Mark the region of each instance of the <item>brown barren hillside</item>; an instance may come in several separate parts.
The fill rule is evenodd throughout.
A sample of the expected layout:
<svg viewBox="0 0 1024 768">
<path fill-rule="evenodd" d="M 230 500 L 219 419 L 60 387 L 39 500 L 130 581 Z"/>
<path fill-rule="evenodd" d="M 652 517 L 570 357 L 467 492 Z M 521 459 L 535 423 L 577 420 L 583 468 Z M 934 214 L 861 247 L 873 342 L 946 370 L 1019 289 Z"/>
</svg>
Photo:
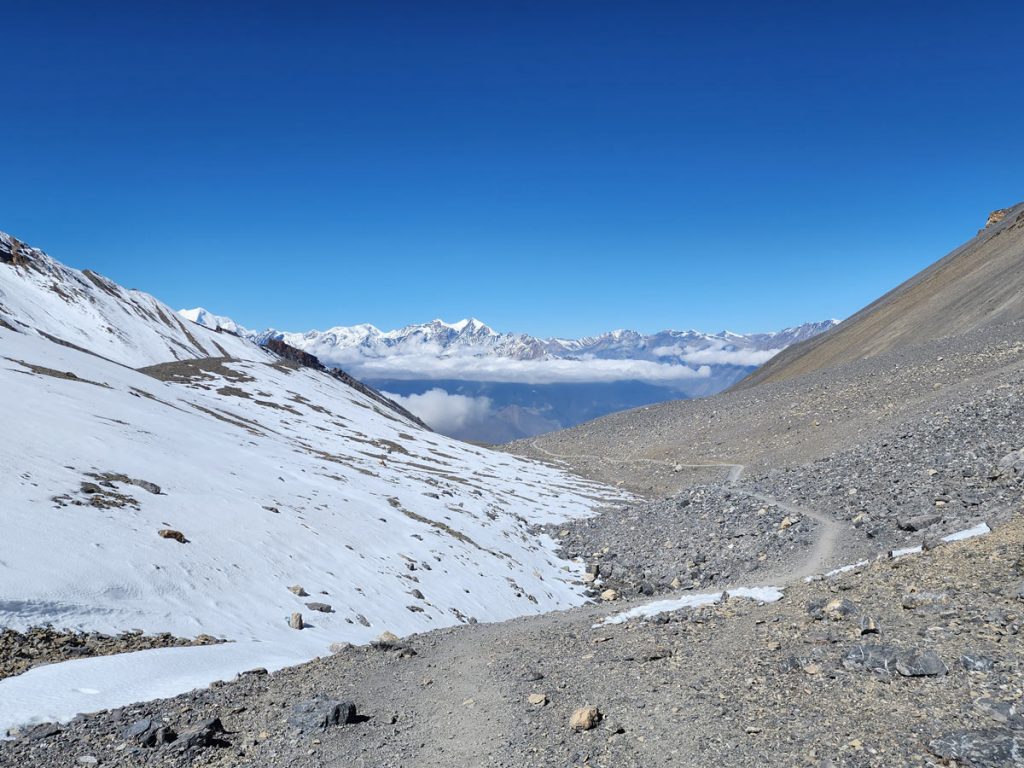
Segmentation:
<svg viewBox="0 0 1024 768">
<path fill-rule="evenodd" d="M 1024 202 L 1012 207 L 993 212 L 984 228 L 971 240 L 861 310 L 828 332 L 788 348 L 735 386 L 736 391 L 766 382 L 781 381 L 830 366 L 873 356 L 899 348 L 949 336 L 955 336 L 989 325 L 1024 319 Z"/>
</svg>

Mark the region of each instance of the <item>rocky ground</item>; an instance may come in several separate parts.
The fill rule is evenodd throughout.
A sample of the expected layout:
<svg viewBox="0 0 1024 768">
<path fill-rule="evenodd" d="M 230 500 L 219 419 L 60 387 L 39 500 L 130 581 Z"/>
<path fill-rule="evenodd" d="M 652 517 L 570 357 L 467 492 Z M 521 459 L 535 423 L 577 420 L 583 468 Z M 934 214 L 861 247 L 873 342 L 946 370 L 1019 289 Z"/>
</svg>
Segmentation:
<svg viewBox="0 0 1024 768">
<path fill-rule="evenodd" d="M 1024 617 L 1024 354 L 1021 324 L 889 354 L 824 373 L 694 403 L 677 403 L 602 420 L 512 450 L 568 464 L 586 474 L 648 495 L 626 506 L 548 530 L 566 556 L 584 562 L 596 603 L 583 608 L 492 625 L 470 625 L 353 649 L 269 676 L 257 671 L 180 697 L 77 718 L 67 725 L 41 725 L 0 744 L 0 765 L 223 766 L 702 766 L 1000 766 L 1024 764 L 1024 684 L 1020 632 Z M 658 597 L 769 583 L 787 586 L 782 601 L 765 606 L 741 599 L 619 624 L 601 624 L 602 618 Z M 942 545 L 941 536 L 985 521 L 996 532 L 968 541 Z M 803 578 L 862 559 L 866 564 L 832 578 Z M 922 554 L 891 560 L 889 549 L 926 544 Z"/>
<path fill-rule="evenodd" d="M 80 632 L 59 630 L 52 627 L 34 627 L 24 632 L 8 629 L 0 629 L 0 679 L 20 674 L 36 666 L 86 657 L 107 655 L 158 648 L 216 644 L 223 641 L 207 635 L 201 635 L 193 639 L 178 638 L 166 633 L 155 635 L 146 635 L 140 631 L 132 631 L 111 635 L 95 632 Z"/>
<path fill-rule="evenodd" d="M 770 579 L 769 574 L 784 572 L 790 563 L 805 561 L 819 535 L 820 522 L 808 515 L 794 514 L 741 489 L 722 485 L 701 485 L 662 501 L 644 501 L 608 511 L 598 517 L 578 520 L 546 529 L 560 544 L 560 554 L 567 559 L 581 559 L 587 564 L 588 582 L 592 577 L 593 597 L 610 588 L 623 596 L 649 595 L 740 583 L 746 578 Z"/>
<path fill-rule="evenodd" d="M 736 598 L 714 606 L 615 625 L 601 625 L 598 620 L 621 605 L 592 607 L 493 625 L 466 626 L 358 648 L 272 675 L 256 672 L 179 697 L 80 718 L 64 726 L 40 726 L 0 746 L 0 764 L 61 766 L 451 766 L 455 765 L 620 766 L 686 765 L 765 766 L 1012 765 L 1024 752 L 1024 674 L 1019 633 L 1024 619 L 1024 520 L 1019 515 L 996 533 L 894 561 L 885 559 L 840 577 L 792 586 L 781 602 L 765 606 Z"/>
</svg>

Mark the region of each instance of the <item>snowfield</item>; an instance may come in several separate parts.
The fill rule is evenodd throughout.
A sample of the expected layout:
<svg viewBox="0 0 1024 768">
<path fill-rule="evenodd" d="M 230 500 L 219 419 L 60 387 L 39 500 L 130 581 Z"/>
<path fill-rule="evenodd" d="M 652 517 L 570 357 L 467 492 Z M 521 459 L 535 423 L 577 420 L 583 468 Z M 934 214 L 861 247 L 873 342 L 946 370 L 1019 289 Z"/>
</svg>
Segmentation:
<svg viewBox="0 0 1024 768">
<path fill-rule="evenodd" d="M 583 603 L 578 567 L 556 558 L 553 541 L 532 532 L 532 526 L 589 514 L 612 493 L 544 465 L 474 447 L 424 430 L 326 373 L 283 361 L 238 338 L 193 326 L 179 335 L 158 316 L 174 313 L 143 293 L 117 297 L 92 279 L 76 297 L 63 288 L 82 274 L 58 274 L 55 293 L 40 275 L 0 262 L 0 395 L 5 406 L 0 454 L 0 626 L 20 628 L 50 623 L 61 628 L 115 632 L 133 629 L 192 637 L 204 633 L 232 641 L 225 645 L 157 650 L 54 664 L 0 682 L 0 729 L 178 693 L 259 665 L 272 669 L 326 654 L 331 642 L 367 642 L 385 631 L 403 635 L 468 621 L 497 621 Z M 301 611 L 307 626 L 296 631 L 287 620 Z M 153 302 L 155 320 L 130 309 Z M 208 357 L 214 341 L 231 356 Z M 180 532 L 186 543 L 159 535 L 161 530 Z M 331 612 L 311 610 L 309 602 L 328 604 Z"/>
</svg>

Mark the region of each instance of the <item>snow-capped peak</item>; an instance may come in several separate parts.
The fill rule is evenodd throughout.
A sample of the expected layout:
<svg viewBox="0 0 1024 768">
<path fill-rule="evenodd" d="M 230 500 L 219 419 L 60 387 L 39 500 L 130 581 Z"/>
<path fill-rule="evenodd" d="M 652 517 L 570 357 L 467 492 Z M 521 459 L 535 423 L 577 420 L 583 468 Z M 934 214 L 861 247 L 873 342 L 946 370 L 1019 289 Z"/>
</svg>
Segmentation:
<svg viewBox="0 0 1024 768">
<path fill-rule="evenodd" d="M 244 336 L 248 334 L 247 330 L 227 317 L 215 315 L 203 308 L 198 308 L 178 310 L 179 315 L 192 322 L 215 331 L 226 331 L 237 335 Z"/>
</svg>

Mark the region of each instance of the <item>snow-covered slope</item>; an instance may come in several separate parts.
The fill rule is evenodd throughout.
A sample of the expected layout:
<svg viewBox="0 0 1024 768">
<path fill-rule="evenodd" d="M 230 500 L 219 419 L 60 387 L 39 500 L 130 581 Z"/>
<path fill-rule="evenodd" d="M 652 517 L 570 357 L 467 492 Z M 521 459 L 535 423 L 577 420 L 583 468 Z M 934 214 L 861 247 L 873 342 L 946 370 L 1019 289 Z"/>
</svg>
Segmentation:
<svg viewBox="0 0 1024 768">
<path fill-rule="evenodd" d="M 0 455 L 3 535 L 0 539 L 0 626 L 24 627 L 51 622 L 59 627 L 115 631 L 136 628 L 185 636 L 207 633 L 235 641 L 227 645 L 143 652 L 120 659 L 87 659 L 35 670 L 0 682 L 0 730 L 32 719 L 67 718 L 78 711 L 117 706 L 138 697 L 163 696 L 256 666 L 277 667 L 325 653 L 333 641 L 364 642 L 387 630 L 400 635 L 470 620 L 490 621 L 577 604 L 584 599 L 571 566 L 556 558 L 552 541 L 531 533 L 531 525 L 589 513 L 601 491 L 554 469 L 467 445 L 427 431 L 330 374 L 277 358 L 233 336 L 190 327 L 194 344 L 161 317 L 162 304 L 144 294 L 104 283 L 98 288 L 111 302 L 90 295 L 94 281 L 47 258 L 29 269 L 11 259 L 0 264 L 4 323 L 0 324 L 0 396 L 6 405 Z M 309 626 L 299 631 L 287 626 L 290 614 L 301 611 Z M 179 531 L 187 544 L 159 535 L 161 530 Z M 326 614 L 308 608 L 313 601 L 332 606 Z M 301 598 L 288 588 L 301 585 L 309 595 Z M 123 364 L 156 363 L 138 371 Z"/>
<path fill-rule="evenodd" d="M 265 354 L 250 341 L 228 333 L 218 333 L 184 321 L 172 310 L 150 295 L 137 290 L 129 290 L 92 271 L 72 269 L 0 231 L 0 324 L 71 344 L 130 367 L 139 367 L 169 360 L 216 356 L 263 360 Z"/>
</svg>

